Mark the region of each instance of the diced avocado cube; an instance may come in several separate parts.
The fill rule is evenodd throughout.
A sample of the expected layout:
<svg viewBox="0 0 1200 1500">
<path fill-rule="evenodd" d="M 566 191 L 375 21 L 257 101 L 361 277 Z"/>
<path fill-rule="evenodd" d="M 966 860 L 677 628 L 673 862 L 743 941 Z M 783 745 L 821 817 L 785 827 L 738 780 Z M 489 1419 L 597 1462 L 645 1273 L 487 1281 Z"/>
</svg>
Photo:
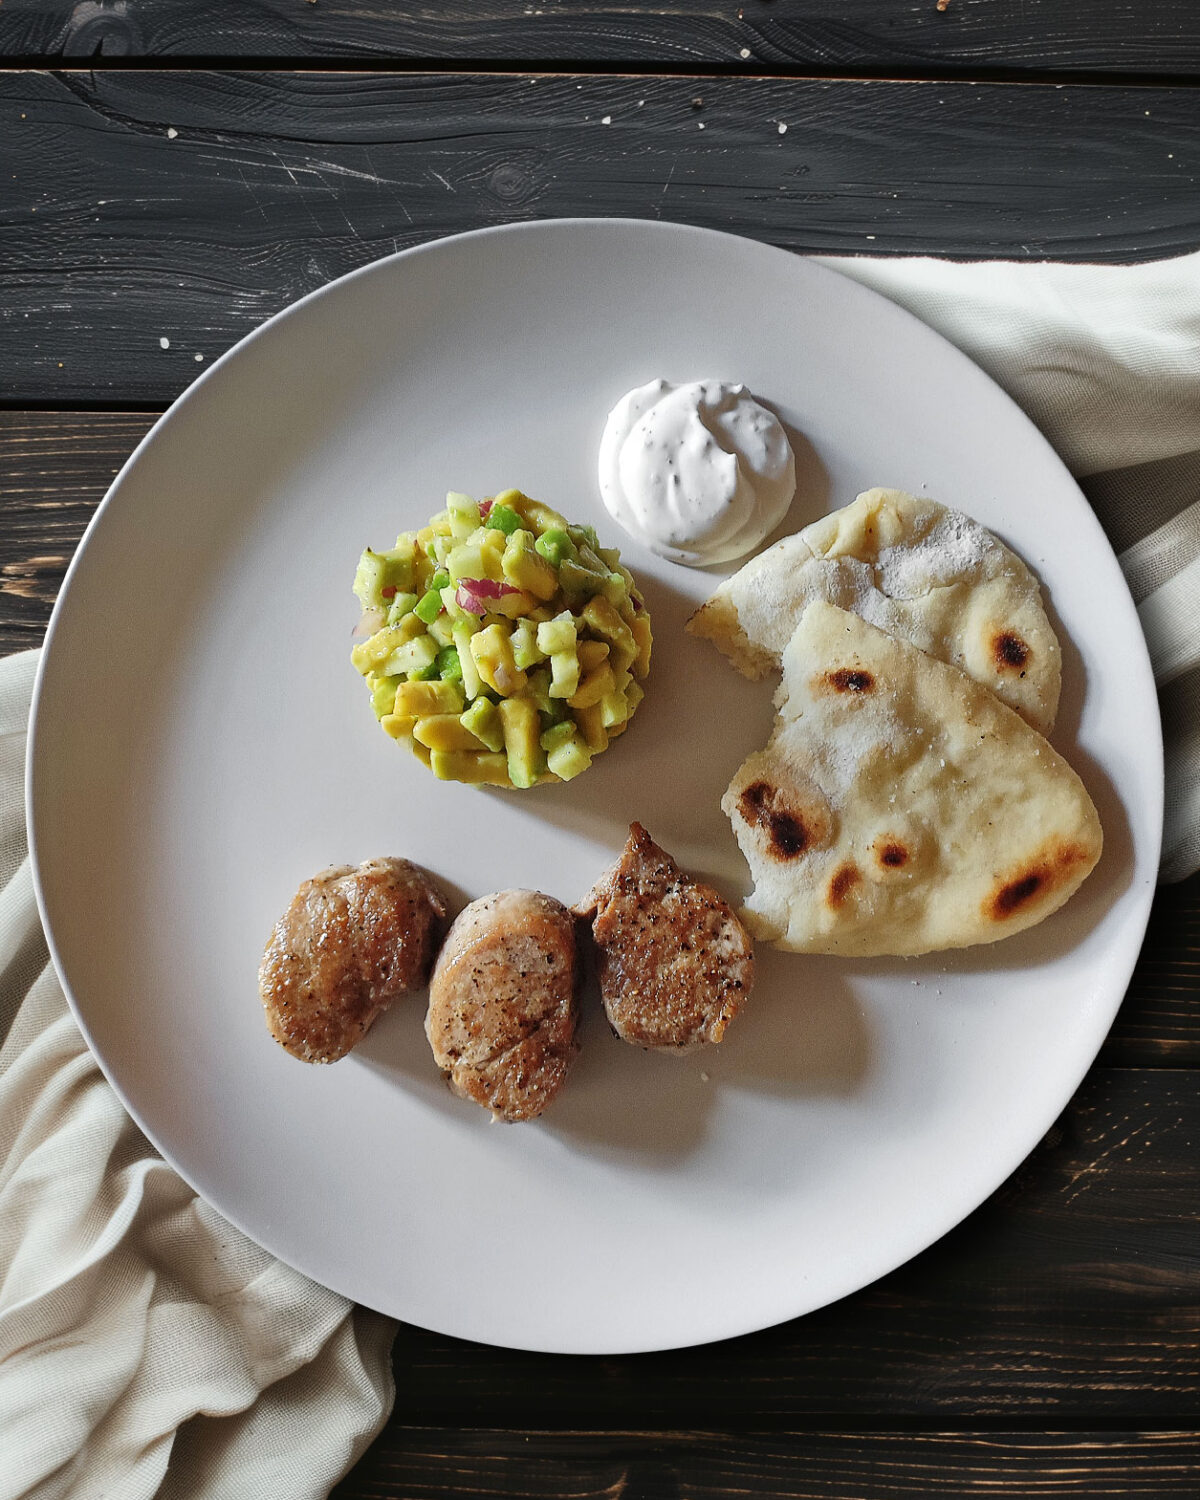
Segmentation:
<svg viewBox="0 0 1200 1500">
<path fill-rule="evenodd" d="M 387 620 L 388 625 L 398 624 L 413 608 L 417 601 L 418 597 L 415 593 L 407 592 L 397 592 L 391 599 L 388 609 Z"/>
<path fill-rule="evenodd" d="M 547 755 L 547 768 L 564 781 L 569 781 L 590 767 L 592 755 L 579 738 L 573 737 L 552 749 Z"/>
<path fill-rule="evenodd" d="M 447 751 L 479 751 L 483 744 L 462 722 L 461 716 L 453 714 L 433 714 L 417 718 L 412 732 L 415 739 L 432 750 Z"/>
<path fill-rule="evenodd" d="M 562 527 L 552 526 L 541 533 L 535 540 L 535 550 L 557 570 L 565 560 L 575 560 L 578 554 L 575 545 Z"/>
<path fill-rule="evenodd" d="M 481 697 L 476 699 L 460 717 L 460 723 L 490 751 L 499 752 L 504 749 L 504 732 L 496 705 L 486 698 Z"/>
<path fill-rule="evenodd" d="M 482 691 L 483 684 L 476 668 L 470 642 L 475 628 L 468 617 L 456 621 L 453 627 L 453 640 L 459 656 L 463 691 L 468 699 L 476 699 Z"/>
<path fill-rule="evenodd" d="M 368 548 L 362 553 L 356 571 L 352 590 L 362 603 L 364 609 L 379 608 L 384 606 L 382 592 L 386 577 L 386 562 L 383 556 Z"/>
<path fill-rule="evenodd" d="M 581 566 L 601 578 L 606 580 L 610 571 L 598 554 L 591 546 L 584 543 L 579 546 L 578 560 Z"/>
<path fill-rule="evenodd" d="M 448 682 L 461 682 L 463 674 L 461 660 L 457 647 L 448 641 L 438 651 L 435 663 L 436 673 L 439 678 Z"/>
<path fill-rule="evenodd" d="M 498 621 L 470 636 L 470 648 L 477 670 L 485 685 L 507 697 L 520 691 L 526 685 L 526 676 L 515 663 L 508 629 Z"/>
<path fill-rule="evenodd" d="M 615 689 L 600 698 L 601 722 L 605 728 L 611 731 L 615 726 L 624 724 L 629 716 L 629 706 L 624 693 Z"/>
<path fill-rule="evenodd" d="M 398 537 L 396 548 L 384 553 L 377 553 L 368 548 L 362 554 L 356 572 L 353 589 L 365 608 L 385 607 L 392 596 L 383 592 L 387 589 L 409 590 L 412 586 L 416 543 L 412 534 L 403 533 Z"/>
<path fill-rule="evenodd" d="M 459 539 L 469 536 L 480 524 L 479 506 L 471 496 L 458 492 L 448 492 L 447 497 L 447 513 L 452 534 Z"/>
<path fill-rule="evenodd" d="M 525 695 L 532 699 L 543 715 L 550 715 L 550 722 L 556 722 L 567 715 L 564 701 L 550 699 L 551 673 L 547 667 L 542 666 L 528 673 Z"/>
<path fill-rule="evenodd" d="M 514 532 L 522 527 L 522 518 L 510 507 L 497 501 L 493 504 L 488 513 L 485 523 L 487 527 L 498 530 L 506 535 Z"/>
<path fill-rule="evenodd" d="M 649 670 L 652 646 L 652 636 L 650 620 L 647 614 L 643 612 L 638 614 L 630 628 L 638 649 L 638 654 L 632 666 L 633 676 L 644 680 Z"/>
<path fill-rule="evenodd" d="M 457 781 L 470 784 L 512 785 L 509 775 L 507 756 L 503 753 L 491 753 L 484 751 L 435 751 L 427 751 L 430 767 L 439 779 Z M 414 749 L 425 749 L 415 742 Z"/>
<path fill-rule="evenodd" d="M 429 589 L 420 599 L 413 608 L 413 612 L 427 625 L 431 624 L 442 610 L 443 606 L 440 591 Z"/>
<path fill-rule="evenodd" d="M 386 714 L 380 720 L 381 726 L 388 735 L 394 739 L 411 739 L 411 730 L 416 720 L 410 715 Z"/>
<path fill-rule="evenodd" d="M 511 637 L 511 642 L 515 664 L 520 669 L 526 670 L 545 660 L 546 653 L 541 650 L 538 644 L 536 626 L 526 619 L 522 619 L 514 626 Z"/>
<path fill-rule="evenodd" d="M 383 628 L 353 648 L 351 654 L 351 662 L 363 674 L 380 669 L 389 656 L 408 638 L 401 626 Z"/>
<path fill-rule="evenodd" d="M 608 659 L 610 654 L 609 642 L 590 639 L 578 641 L 577 653 L 582 673 L 586 674 L 598 667 Z"/>
<path fill-rule="evenodd" d="M 501 559 L 501 565 L 504 578 L 513 585 L 533 595 L 537 600 L 544 601 L 551 599 L 559 589 L 558 576 L 554 567 L 527 545 L 522 545 L 510 539 Z M 525 537 L 529 533 L 517 533 Z"/>
<path fill-rule="evenodd" d="M 567 719 L 544 730 L 540 737 L 540 743 L 543 750 L 548 754 L 563 744 L 576 740 L 578 736 L 575 724 Z"/>
<path fill-rule="evenodd" d="M 397 676 L 370 673 L 367 679 L 371 694 L 372 707 L 378 719 L 394 713 L 396 694 L 402 680 Z"/>
<path fill-rule="evenodd" d="M 593 756 L 602 752 L 608 747 L 609 735 L 602 722 L 599 703 L 575 712 L 575 720 L 585 744 Z"/>
<path fill-rule="evenodd" d="M 412 677 L 434 666 L 438 649 L 437 645 L 430 636 L 424 633 L 407 641 L 392 653 L 385 664 L 385 671 L 392 674 L 404 673 Z M 427 676 L 433 676 L 434 672 L 429 672 Z"/>
<path fill-rule="evenodd" d="M 463 579 L 478 579 L 488 576 L 482 552 L 478 544 L 462 543 L 455 546 L 445 559 L 446 567 L 450 580 L 456 584 Z"/>
<path fill-rule="evenodd" d="M 564 612 L 551 620 L 539 624 L 537 628 L 537 645 L 546 655 L 575 649 L 577 634 L 577 623 L 575 617 L 568 612 Z"/>
<path fill-rule="evenodd" d="M 610 571 L 601 591 L 606 598 L 618 609 L 627 596 L 627 587 L 624 580 L 618 572 Z"/>
<path fill-rule="evenodd" d="M 607 575 L 586 569 L 580 564 L 566 558 L 559 567 L 559 577 L 560 587 L 569 597 L 584 598 L 594 595 L 603 588 Z"/>
<path fill-rule="evenodd" d="M 567 525 L 566 518 L 550 507 L 522 494 L 518 498 L 504 497 L 497 497 L 520 514 L 528 527 L 540 534 L 552 529 L 566 530 Z"/>
<path fill-rule="evenodd" d="M 452 645 L 452 627 L 453 623 L 444 608 L 442 613 L 429 624 L 428 631 L 441 649 Z"/>
<path fill-rule="evenodd" d="M 588 546 L 594 550 L 599 546 L 597 535 L 592 525 L 571 523 L 567 527 L 568 534 L 577 546 Z"/>
<path fill-rule="evenodd" d="M 627 672 L 636 660 L 638 655 L 638 649 L 637 644 L 630 631 L 627 637 L 612 643 L 609 658 L 615 672 Z"/>
<path fill-rule="evenodd" d="M 551 698 L 569 699 L 578 691 L 580 683 L 580 672 L 579 661 L 574 649 L 569 651 L 553 652 L 549 658 L 551 665 L 551 679 L 550 694 Z"/>
<path fill-rule="evenodd" d="M 612 670 L 605 662 L 582 677 L 575 693 L 569 696 L 568 701 L 571 707 L 577 711 L 598 704 L 605 695 L 614 691 L 614 682 Z"/>
<path fill-rule="evenodd" d="M 596 636 L 609 640 L 616 640 L 627 634 L 629 628 L 621 618 L 617 610 L 606 597 L 601 595 L 590 598 L 581 612 L 581 618 L 584 623 Z"/>
<path fill-rule="evenodd" d="M 534 606 L 535 602 L 532 595 L 518 589 L 514 592 L 504 594 L 489 602 L 489 612 L 500 614 L 513 619 L 525 616 Z"/>
<path fill-rule="evenodd" d="M 504 698 L 497 707 L 503 727 L 509 777 L 515 787 L 526 788 L 534 785 L 546 768 L 545 757 L 540 745 L 540 722 L 536 707 L 528 698 Z"/>
<path fill-rule="evenodd" d="M 461 714 L 464 704 L 462 694 L 457 684 L 441 680 L 409 681 L 401 684 L 397 690 L 394 711 L 397 715 L 408 715 L 415 719 L 429 714 L 448 713 Z"/>
</svg>

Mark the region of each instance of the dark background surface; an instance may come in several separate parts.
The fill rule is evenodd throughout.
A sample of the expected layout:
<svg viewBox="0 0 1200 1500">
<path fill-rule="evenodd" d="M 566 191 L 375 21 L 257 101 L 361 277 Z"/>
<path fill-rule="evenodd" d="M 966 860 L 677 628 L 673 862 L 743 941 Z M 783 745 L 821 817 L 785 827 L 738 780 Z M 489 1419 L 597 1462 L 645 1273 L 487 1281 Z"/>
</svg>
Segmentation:
<svg viewBox="0 0 1200 1500">
<path fill-rule="evenodd" d="M 0 648 L 37 645 L 70 555 L 112 476 L 153 420 L 205 365 L 278 308 L 358 264 L 448 232 L 542 216 L 589 214 L 659 217 L 727 229 L 802 251 L 1127 261 L 1200 248 L 1200 8 L 1190 0 L 948 0 L 847 0 L 598 5 L 555 0 L 419 5 L 378 0 L 113 1 L 69 5 L 3 0 L 0 13 L 0 231 Z M 995 1489 L 1007 1496 L 1188 1496 L 1200 1494 L 1198 1156 L 1200 1152 L 1200 880 L 1159 891 L 1141 960 L 1112 1034 L 1076 1098 L 1023 1168 L 962 1226 L 908 1266 L 845 1301 L 784 1327 L 703 1349 L 618 1359 L 553 1358 L 488 1349 L 402 1327 L 395 1346 L 398 1399 L 389 1427 L 337 1493 L 338 1499 L 469 1495 L 919 1497 Z"/>
</svg>

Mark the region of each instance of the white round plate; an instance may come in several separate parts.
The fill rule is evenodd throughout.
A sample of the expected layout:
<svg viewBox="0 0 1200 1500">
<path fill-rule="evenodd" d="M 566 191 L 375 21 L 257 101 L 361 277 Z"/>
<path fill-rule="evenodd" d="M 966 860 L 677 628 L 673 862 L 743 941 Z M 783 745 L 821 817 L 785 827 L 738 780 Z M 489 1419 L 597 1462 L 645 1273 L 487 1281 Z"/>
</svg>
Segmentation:
<svg viewBox="0 0 1200 1500">
<path fill-rule="evenodd" d="M 1143 937 L 1157 861 L 1163 779 L 1155 691 L 1136 615 L 1110 547 L 1068 473 L 1019 410 L 966 358 L 902 310 L 832 271 L 764 245 L 687 227 L 628 221 L 552 221 L 454 237 L 373 264 L 290 307 L 227 354 L 163 417 L 122 470 L 81 545 L 54 616 L 35 700 L 29 782 L 30 822 L 43 918 L 75 1015 L 118 1093 L 154 1143 L 207 1200 L 281 1259 L 356 1300 L 431 1329 L 511 1347 L 570 1352 L 634 1352 L 712 1340 L 783 1321 L 853 1291 L 901 1263 L 960 1221 L 1021 1162 L 1070 1097 L 1111 1024 Z M 1055 740 L 1086 780 L 1106 828 L 1103 862 L 1066 909 L 1020 938 L 929 960 L 849 962 L 761 952 L 757 992 L 721 1047 L 675 1060 L 634 1050 L 609 1035 L 593 994 L 586 1007 L 582 1052 L 563 1095 L 539 1122 L 505 1128 L 447 1092 L 426 1048 L 421 997 L 393 1007 L 350 1058 L 329 1069 L 297 1063 L 267 1036 L 256 991 L 256 966 L 268 931 L 301 880 L 326 865 L 394 853 L 422 863 L 461 901 L 507 886 L 539 887 L 571 903 L 615 856 L 634 817 L 687 867 L 739 896 L 747 876 L 718 800 L 735 767 L 769 732 L 771 685 L 747 683 L 682 625 L 717 579 L 659 560 L 631 543 L 622 552 L 644 585 L 657 636 L 648 696 L 628 734 L 575 783 L 511 794 L 440 783 L 378 730 L 349 654 L 357 607 L 349 589 L 360 549 L 423 523 L 451 488 L 481 494 L 517 485 L 621 543 L 598 501 L 594 461 L 607 410 L 627 388 L 657 376 L 743 380 L 800 436 L 801 486 L 786 531 L 877 483 L 932 494 L 990 525 L 1040 572 L 1065 640 L 1064 700 Z"/>
</svg>

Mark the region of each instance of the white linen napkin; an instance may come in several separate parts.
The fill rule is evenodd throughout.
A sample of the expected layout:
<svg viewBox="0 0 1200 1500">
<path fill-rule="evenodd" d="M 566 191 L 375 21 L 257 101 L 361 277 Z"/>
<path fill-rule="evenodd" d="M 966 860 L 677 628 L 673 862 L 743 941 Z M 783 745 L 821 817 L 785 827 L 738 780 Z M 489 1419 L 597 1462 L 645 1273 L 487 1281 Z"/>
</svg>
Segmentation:
<svg viewBox="0 0 1200 1500">
<path fill-rule="evenodd" d="M 83 1041 L 50 965 L 36 909 L 25 835 L 22 780 L 26 731 L 36 652 L 0 660 L 0 1038 L 8 1034 L 0 1053 L 0 1500 L 139 1500 L 156 1494 L 176 1500 L 318 1500 L 353 1465 L 387 1418 L 394 1395 L 389 1356 L 395 1322 L 358 1308 L 274 1260 L 201 1201 L 160 1158 L 121 1107 Z"/>
<path fill-rule="evenodd" d="M 1144 628 L 1160 692 L 1166 754 L 1166 811 L 1160 879 L 1176 881 L 1200 869 L 1200 252 L 1179 258 L 1134 266 L 988 262 L 956 263 L 930 259 L 822 258 L 823 263 L 883 293 L 944 334 L 991 374 L 1043 431 L 1080 482 L 1116 550 Z"/>
</svg>

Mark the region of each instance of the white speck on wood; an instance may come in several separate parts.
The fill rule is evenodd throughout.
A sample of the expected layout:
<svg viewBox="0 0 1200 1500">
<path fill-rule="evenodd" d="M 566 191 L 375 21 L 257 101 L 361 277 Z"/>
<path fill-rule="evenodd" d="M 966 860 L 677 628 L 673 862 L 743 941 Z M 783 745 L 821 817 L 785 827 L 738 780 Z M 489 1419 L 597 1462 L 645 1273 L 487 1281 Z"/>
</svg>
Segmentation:
<svg viewBox="0 0 1200 1500">
<path fill-rule="evenodd" d="M 159 339 L 159 347 L 164 350 L 169 349 L 170 345 L 169 337 L 163 336 Z"/>
<path fill-rule="evenodd" d="M 168 139 L 173 139 L 177 138 L 178 134 L 177 130 L 173 127 L 168 127 L 166 134 Z"/>
</svg>

